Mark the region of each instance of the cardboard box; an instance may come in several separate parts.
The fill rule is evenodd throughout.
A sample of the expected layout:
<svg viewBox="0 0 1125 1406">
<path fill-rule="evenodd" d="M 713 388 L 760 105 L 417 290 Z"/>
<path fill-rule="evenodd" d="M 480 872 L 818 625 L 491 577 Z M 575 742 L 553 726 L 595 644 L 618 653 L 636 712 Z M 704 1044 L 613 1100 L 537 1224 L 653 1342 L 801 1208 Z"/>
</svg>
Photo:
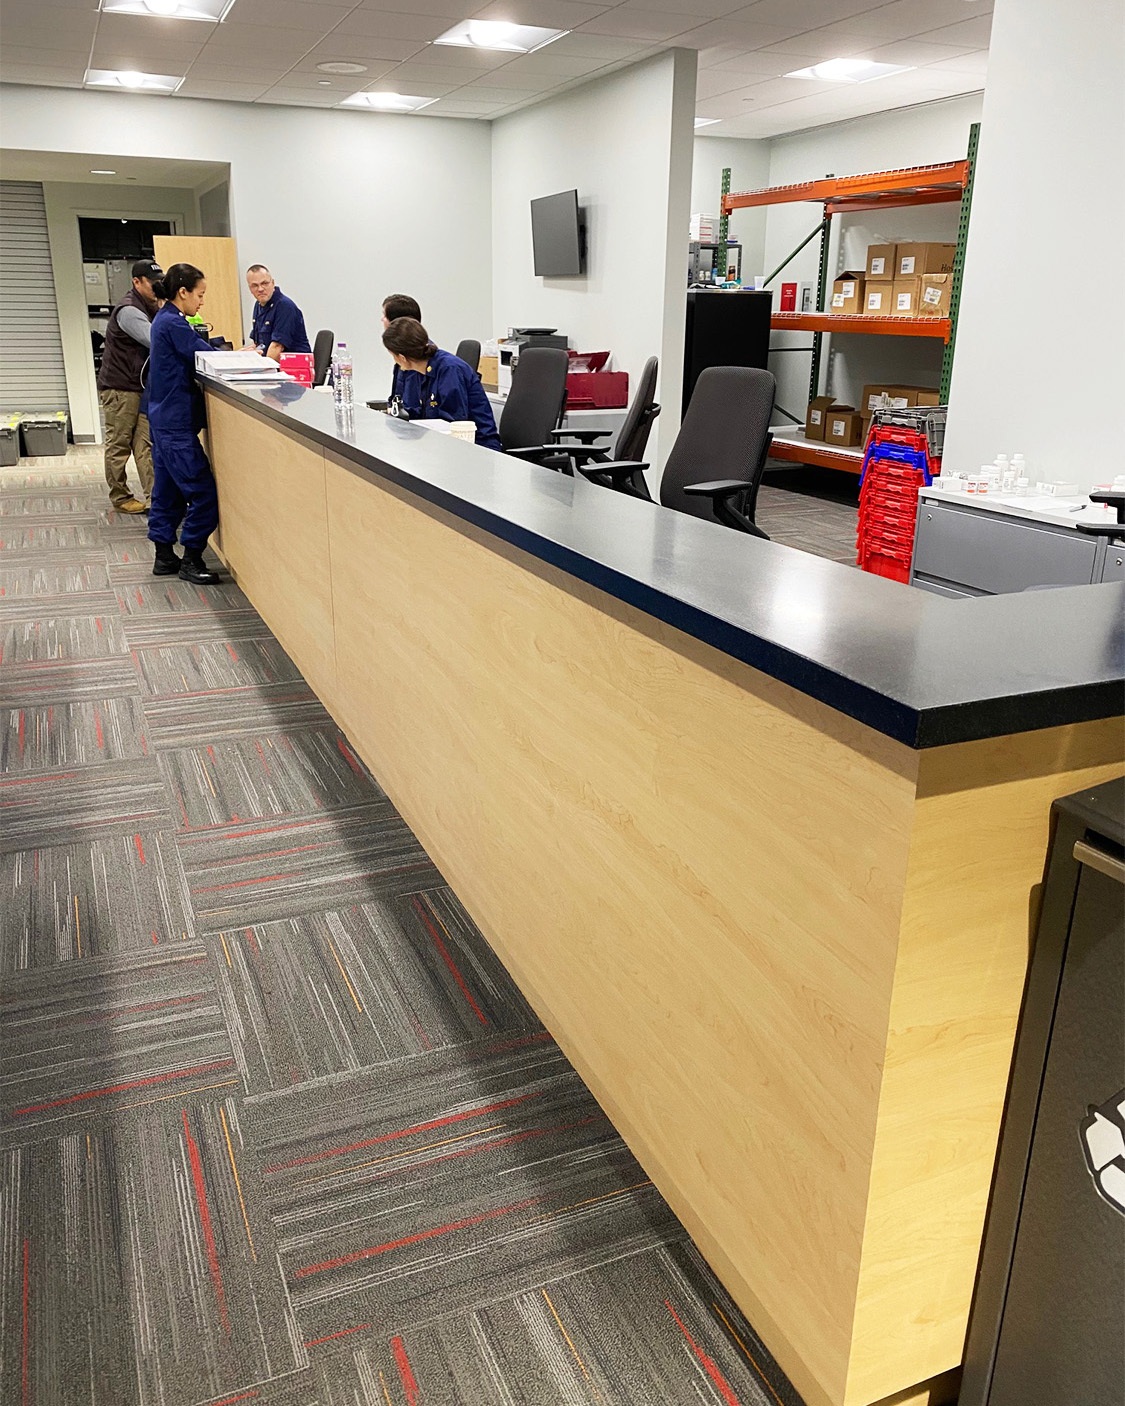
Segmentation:
<svg viewBox="0 0 1125 1406">
<path fill-rule="evenodd" d="M 833 314 L 859 314 L 863 312 L 865 277 L 863 271 L 844 271 L 834 283 L 828 311 Z"/>
<path fill-rule="evenodd" d="M 861 413 L 850 407 L 833 407 L 827 413 L 827 430 L 824 441 L 837 447 L 856 447 L 863 442 L 865 427 Z"/>
<path fill-rule="evenodd" d="M 952 273 L 924 274 L 921 279 L 921 289 L 917 312 L 919 316 L 946 318 L 950 316 L 951 297 L 953 280 Z"/>
<path fill-rule="evenodd" d="M 912 394 L 916 388 L 903 387 L 895 383 L 871 383 L 863 386 L 859 408 L 865 418 L 869 419 L 876 410 L 905 409 L 913 405 Z"/>
<path fill-rule="evenodd" d="M 868 246 L 866 276 L 867 281 L 892 282 L 896 275 L 896 261 L 898 245 L 893 244 L 873 244 Z"/>
<path fill-rule="evenodd" d="M 874 283 L 868 282 L 865 286 L 864 313 L 871 316 L 886 316 L 890 314 L 892 299 L 893 283 L 880 281 Z"/>
<path fill-rule="evenodd" d="M 921 278 L 897 278 L 892 286 L 892 297 L 889 316 L 917 317 L 921 290 Z"/>
<path fill-rule="evenodd" d="M 956 245 L 951 243 L 917 242 L 897 244 L 894 279 L 921 276 L 928 273 L 952 273 Z"/>
<path fill-rule="evenodd" d="M 938 407 L 941 403 L 940 392 L 936 390 L 923 389 L 918 391 L 915 403 L 916 407 Z"/>
<path fill-rule="evenodd" d="M 805 433 L 805 439 L 824 441 L 827 427 L 827 415 L 829 410 L 835 403 L 835 398 L 830 395 L 823 395 L 813 398 L 809 403 L 806 416 Z"/>
<path fill-rule="evenodd" d="M 481 356 L 478 368 L 481 381 L 485 386 L 496 387 L 498 383 L 499 367 L 499 356 Z"/>
</svg>

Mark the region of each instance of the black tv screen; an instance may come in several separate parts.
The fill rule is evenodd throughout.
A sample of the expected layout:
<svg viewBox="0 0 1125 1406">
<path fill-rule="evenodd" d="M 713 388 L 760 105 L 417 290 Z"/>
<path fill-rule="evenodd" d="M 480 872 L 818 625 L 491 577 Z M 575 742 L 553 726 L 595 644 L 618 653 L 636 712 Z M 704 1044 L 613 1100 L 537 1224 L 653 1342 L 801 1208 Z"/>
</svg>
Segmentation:
<svg viewBox="0 0 1125 1406">
<path fill-rule="evenodd" d="M 585 272 L 585 233 L 579 210 L 577 190 L 570 190 L 531 201 L 532 232 L 534 275 L 545 277 L 562 277 L 579 275 Z"/>
</svg>

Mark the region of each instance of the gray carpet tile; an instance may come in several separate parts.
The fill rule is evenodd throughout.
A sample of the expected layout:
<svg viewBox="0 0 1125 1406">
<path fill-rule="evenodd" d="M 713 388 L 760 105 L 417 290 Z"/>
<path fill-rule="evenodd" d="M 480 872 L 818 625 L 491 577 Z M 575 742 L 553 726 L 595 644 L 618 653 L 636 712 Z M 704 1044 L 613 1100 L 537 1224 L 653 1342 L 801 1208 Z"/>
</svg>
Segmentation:
<svg viewBox="0 0 1125 1406">
<path fill-rule="evenodd" d="M 449 889 L 445 888 L 222 933 L 212 940 L 236 1058 L 247 1091 L 259 1093 L 382 1064 L 503 1032 L 539 1031 L 542 1025 Z"/>
<path fill-rule="evenodd" d="M 145 827 L 134 832 L 95 837 L 80 843 L 0 853 L 0 973 L 43 967 L 55 963 L 192 939 L 195 933 L 187 886 L 173 833 Z"/>
<path fill-rule="evenodd" d="M 144 521 L 109 509 L 98 448 L 82 447 L 62 458 L 0 469 L 0 1311 L 0 1402 L 23 1406 L 797 1406 L 801 1404 L 426 854 L 236 585 L 206 589 L 152 575 Z M 820 530 L 800 500 L 784 529 L 812 543 Z"/>
</svg>

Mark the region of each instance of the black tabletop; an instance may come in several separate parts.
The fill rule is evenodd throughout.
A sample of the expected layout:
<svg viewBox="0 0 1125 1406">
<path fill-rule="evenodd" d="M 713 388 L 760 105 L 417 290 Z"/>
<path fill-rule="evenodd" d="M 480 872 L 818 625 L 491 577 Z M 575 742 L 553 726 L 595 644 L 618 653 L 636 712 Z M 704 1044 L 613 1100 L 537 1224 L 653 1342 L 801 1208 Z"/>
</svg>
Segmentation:
<svg viewBox="0 0 1125 1406">
<path fill-rule="evenodd" d="M 961 600 L 944 598 L 555 473 L 357 405 L 349 420 L 340 419 L 328 394 L 288 384 L 278 388 L 240 388 L 207 379 L 207 389 L 340 456 L 359 472 L 391 483 L 913 748 L 923 748 L 1119 715 L 1125 704 L 1125 585 L 1107 584 Z"/>
</svg>

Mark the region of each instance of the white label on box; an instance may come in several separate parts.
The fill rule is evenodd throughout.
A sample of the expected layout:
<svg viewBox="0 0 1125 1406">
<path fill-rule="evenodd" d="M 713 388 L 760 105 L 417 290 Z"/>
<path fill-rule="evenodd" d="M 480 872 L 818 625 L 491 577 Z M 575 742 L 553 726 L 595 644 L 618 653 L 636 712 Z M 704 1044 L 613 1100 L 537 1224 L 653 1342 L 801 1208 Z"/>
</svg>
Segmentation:
<svg viewBox="0 0 1125 1406">
<path fill-rule="evenodd" d="M 877 311 L 881 310 L 882 300 L 883 296 L 881 292 L 872 292 L 868 294 L 867 303 L 867 309 L 870 311 Z"/>
<path fill-rule="evenodd" d="M 901 292 L 897 295 L 896 302 L 896 311 L 910 311 L 912 299 L 912 294 L 908 292 Z"/>
<path fill-rule="evenodd" d="M 872 258 L 870 271 L 873 276 L 883 274 L 885 269 L 885 257 Z"/>
<path fill-rule="evenodd" d="M 831 432 L 834 437 L 844 437 L 846 432 L 846 422 L 842 420 L 838 419 L 831 422 Z"/>
<path fill-rule="evenodd" d="M 832 298 L 832 307 L 835 308 L 843 307 L 845 300 L 844 294 L 842 293 L 835 293 Z"/>
<path fill-rule="evenodd" d="M 904 409 L 908 408 L 908 399 L 905 397 L 888 397 L 888 408 L 895 410 Z"/>
<path fill-rule="evenodd" d="M 811 425 L 819 425 L 822 421 L 822 411 L 815 409 L 810 412 L 809 420 Z"/>
<path fill-rule="evenodd" d="M 930 305 L 936 305 L 940 303 L 942 292 L 941 288 L 937 287 L 927 287 L 923 294 L 923 301 Z"/>
<path fill-rule="evenodd" d="M 900 266 L 900 273 L 904 275 L 910 275 L 914 273 L 915 263 L 915 256 L 905 256 L 901 259 Z"/>
<path fill-rule="evenodd" d="M 843 283 L 842 288 L 843 294 L 846 299 L 854 299 L 856 286 L 854 281 L 848 281 Z"/>
</svg>

